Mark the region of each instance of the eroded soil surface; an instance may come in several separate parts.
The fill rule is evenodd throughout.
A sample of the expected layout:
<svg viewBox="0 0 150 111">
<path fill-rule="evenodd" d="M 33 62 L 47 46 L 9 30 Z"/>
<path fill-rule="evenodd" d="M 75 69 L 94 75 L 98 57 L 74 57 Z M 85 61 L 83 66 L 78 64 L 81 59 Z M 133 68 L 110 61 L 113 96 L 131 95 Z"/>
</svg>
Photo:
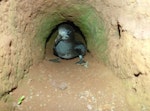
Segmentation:
<svg viewBox="0 0 150 111">
<path fill-rule="evenodd" d="M 114 76 L 114 74 L 105 66 L 89 54 L 84 59 L 89 62 L 87 66 L 76 65 L 75 62 L 78 61 L 78 58 L 71 60 L 61 60 L 61 63 L 54 63 L 47 60 L 50 58 L 56 58 L 53 56 L 49 56 L 39 64 L 35 66 L 31 67 L 29 74 L 25 78 L 20 84 L 18 88 L 13 92 L 11 94 L 14 100 L 13 104 L 15 107 L 15 111 L 129 111 L 127 102 L 126 101 L 124 92 L 126 92 L 120 80 Z M 18 99 L 24 95 L 25 99 L 23 100 L 21 105 L 17 105 Z"/>
</svg>

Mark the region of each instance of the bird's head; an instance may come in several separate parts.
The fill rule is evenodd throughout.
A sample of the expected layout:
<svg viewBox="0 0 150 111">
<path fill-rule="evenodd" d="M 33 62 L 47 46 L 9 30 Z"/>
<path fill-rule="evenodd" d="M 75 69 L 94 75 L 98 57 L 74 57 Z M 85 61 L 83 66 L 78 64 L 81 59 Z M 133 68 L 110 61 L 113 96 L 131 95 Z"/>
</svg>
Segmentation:
<svg viewBox="0 0 150 111">
<path fill-rule="evenodd" d="M 70 40 L 74 38 L 74 32 L 75 32 L 72 26 L 71 26 L 67 24 L 63 24 L 59 26 L 58 29 L 58 35 L 59 35 L 61 40 Z"/>
</svg>

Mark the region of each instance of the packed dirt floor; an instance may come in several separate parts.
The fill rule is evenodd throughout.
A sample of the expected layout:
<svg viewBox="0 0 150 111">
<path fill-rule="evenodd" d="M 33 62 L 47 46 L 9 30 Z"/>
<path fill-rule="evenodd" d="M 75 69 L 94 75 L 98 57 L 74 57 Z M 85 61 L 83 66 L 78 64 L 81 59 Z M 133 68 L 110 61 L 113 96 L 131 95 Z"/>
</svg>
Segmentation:
<svg viewBox="0 0 150 111">
<path fill-rule="evenodd" d="M 77 58 L 70 60 L 63 60 L 59 63 L 54 63 L 47 60 L 51 58 L 56 58 L 50 53 L 40 64 L 31 67 L 29 74 L 27 74 L 22 82 L 20 82 L 19 87 L 13 92 L 11 94 L 13 98 L 13 104 L 15 107 L 15 111 L 129 111 L 129 108 L 125 98 L 125 89 L 124 89 L 121 81 L 116 77 L 113 74 L 107 67 L 102 64 L 95 58 L 90 54 L 85 55 L 85 59 L 89 63 L 84 66 L 78 65 L 74 63 L 79 60 Z M 18 100 L 21 96 L 25 96 L 25 99 L 23 100 L 21 105 L 17 105 Z"/>
</svg>

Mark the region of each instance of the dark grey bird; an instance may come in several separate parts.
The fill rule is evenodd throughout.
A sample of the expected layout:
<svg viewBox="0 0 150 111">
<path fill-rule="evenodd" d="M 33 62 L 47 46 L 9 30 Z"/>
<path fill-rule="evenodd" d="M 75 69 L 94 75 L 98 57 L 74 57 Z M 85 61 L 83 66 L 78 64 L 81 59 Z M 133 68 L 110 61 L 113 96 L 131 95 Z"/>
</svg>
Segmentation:
<svg viewBox="0 0 150 111">
<path fill-rule="evenodd" d="M 75 63 L 80 64 L 85 63 L 85 61 L 83 60 L 85 53 L 86 55 L 87 50 L 86 46 L 81 42 L 80 41 L 76 41 L 75 38 L 75 31 L 71 25 L 65 24 L 63 24 L 59 26 L 58 29 L 58 35 L 55 40 L 55 44 L 53 48 L 54 54 L 55 55 L 59 57 L 60 58 L 66 59 L 70 59 L 74 58 L 79 57 L 79 61 Z"/>
</svg>

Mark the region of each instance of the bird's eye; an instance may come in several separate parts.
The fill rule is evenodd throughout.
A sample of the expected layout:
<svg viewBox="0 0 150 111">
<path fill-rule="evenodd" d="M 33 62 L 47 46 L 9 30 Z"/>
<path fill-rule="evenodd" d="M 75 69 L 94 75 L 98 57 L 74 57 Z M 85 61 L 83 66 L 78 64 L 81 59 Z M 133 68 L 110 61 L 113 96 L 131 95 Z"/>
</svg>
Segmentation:
<svg viewBox="0 0 150 111">
<path fill-rule="evenodd" d="M 67 34 L 71 34 L 71 31 L 69 30 L 68 29 Z"/>
</svg>

